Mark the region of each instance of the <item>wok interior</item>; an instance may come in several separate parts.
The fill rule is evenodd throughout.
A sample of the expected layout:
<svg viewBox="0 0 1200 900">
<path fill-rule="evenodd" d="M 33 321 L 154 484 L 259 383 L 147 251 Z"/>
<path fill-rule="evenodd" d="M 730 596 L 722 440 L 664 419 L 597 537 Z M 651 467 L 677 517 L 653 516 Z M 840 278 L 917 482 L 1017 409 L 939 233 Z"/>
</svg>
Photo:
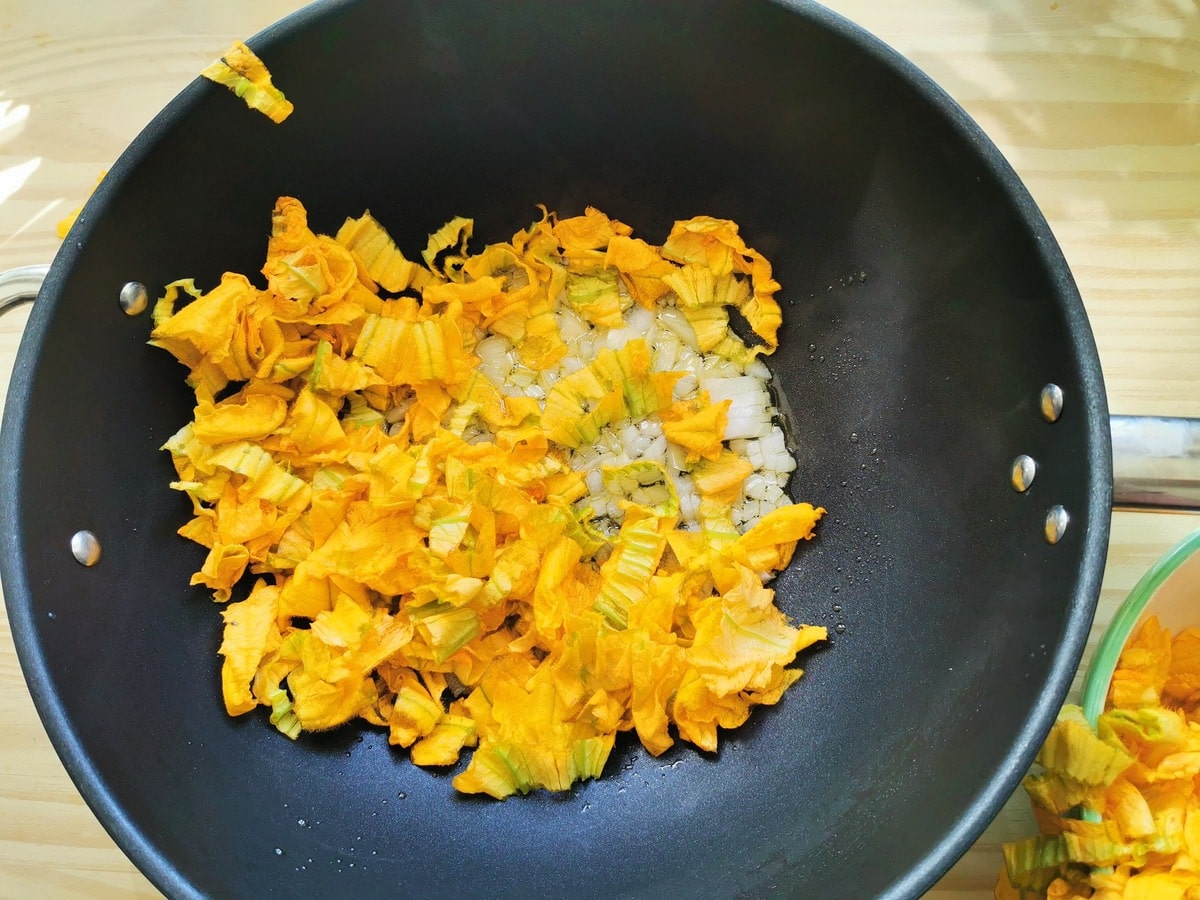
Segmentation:
<svg viewBox="0 0 1200 900">
<path fill-rule="evenodd" d="M 1054 707 L 1076 661 L 1096 590 L 1107 512 L 1096 503 L 1099 400 L 1094 355 L 1069 278 L 1054 267 L 976 139 L 821 12 L 744 2 L 442 4 L 375 2 L 325 6 L 257 45 L 297 112 L 276 127 L 218 88 L 197 84 L 115 170 L 82 248 L 68 248 L 35 316 L 41 351 L 24 396 L 19 489 L 19 552 L 6 583 L 27 661 L 46 676 L 30 680 L 58 744 L 107 824 L 161 887 L 226 896 L 305 892 L 443 894 L 729 895 L 770 893 L 858 897 L 925 887 L 987 821 L 967 808 L 995 778 L 1004 797 L 1040 738 L 1030 710 Z M 799 458 L 790 493 L 830 512 L 776 584 L 781 606 L 797 620 L 844 627 L 776 708 L 760 709 L 711 756 L 678 746 L 656 760 L 631 741 L 619 742 L 603 781 L 499 804 L 454 796 L 449 775 L 418 770 L 369 728 L 285 740 L 258 713 L 230 721 L 219 700 L 219 610 L 187 581 L 204 551 L 173 534 L 189 513 L 160 446 L 192 413 L 181 367 L 144 343 L 150 323 L 119 314 L 116 292 L 130 278 L 154 287 L 186 275 L 210 287 L 224 270 L 257 271 L 277 195 L 299 196 L 322 233 L 369 208 L 410 256 L 451 215 L 475 216 L 477 244 L 505 238 L 538 216 L 538 202 L 567 215 L 593 204 L 658 243 L 674 219 L 703 213 L 737 220 L 745 239 L 774 262 L 785 318 L 780 351 L 770 360 Z M 101 565 L 85 570 L 68 559 L 67 537 L 92 527 L 105 547 Z M 1008 486 L 1009 461 L 1019 452 L 1039 460 L 1038 480 L 1023 496 Z M 1063 386 L 1067 411 L 1051 426 L 1037 414 L 1038 389 L 1051 380 Z M 1066 538 L 1053 548 L 1040 535 L 1046 508 L 1058 502 L 1073 514 Z"/>
</svg>

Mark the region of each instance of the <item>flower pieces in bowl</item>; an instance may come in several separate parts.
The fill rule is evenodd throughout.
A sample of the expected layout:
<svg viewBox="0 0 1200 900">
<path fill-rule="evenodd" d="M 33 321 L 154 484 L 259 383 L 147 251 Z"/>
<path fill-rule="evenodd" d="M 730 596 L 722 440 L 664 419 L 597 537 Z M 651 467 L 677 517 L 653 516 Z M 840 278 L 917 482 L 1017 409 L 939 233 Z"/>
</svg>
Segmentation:
<svg viewBox="0 0 1200 900">
<path fill-rule="evenodd" d="M 1005 868 L 996 889 L 996 898 L 1046 897 L 1163 900 L 1200 896 L 1200 628 L 1188 628 L 1173 636 L 1151 615 L 1126 644 L 1111 681 L 1106 706 L 1093 728 L 1077 705 L 1065 707 L 1037 757 L 1040 770 L 1024 780 L 1042 834 L 1004 845 Z"/>
<path fill-rule="evenodd" d="M 419 262 L 407 259 L 371 214 L 347 220 L 335 237 L 313 233 L 299 201 L 284 197 L 275 206 L 262 287 L 232 272 L 206 293 L 187 280 L 172 284 L 155 309 L 152 341 L 186 364 L 196 399 L 194 418 L 166 443 L 195 515 L 179 532 L 210 550 L 191 583 L 206 585 L 225 606 L 222 679 L 226 710 L 234 716 L 265 705 L 276 728 L 293 737 L 360 718 L 381 727 L 422 766 L 454 766 L 465 748 L 475 748 L 454 787 L 499 798 L 600 776 L 618 732 L 632 730 L 656 756 L 680 739 L 715 751 L 719 729 L 742 725 L 754 705 L 773 704 L 803 673 L 792 665 L 800 651 L 826 638 L 825 628 L 790 624 L 765 585 L 811 534 L 824 509 L 791 501 L 783 489 L 795 464 L 786 449 L 761 356 L 773 352 L 781 319 L 769 262 L 743 242 L 732 222 L 703 217 L 677 223 L 661 247 L 633 237 L 631 228 L 594 210 L 562 220 L 549 212 L 507 241 L 469 252 L 472 221 L 457 217 L 431 236 Z M 730 327 L 730 313 L 742 316 L 755 336 L 748 344 Z M 232 599 L 247 573 L 254 577 L 247 597 Z"/>
</svg>

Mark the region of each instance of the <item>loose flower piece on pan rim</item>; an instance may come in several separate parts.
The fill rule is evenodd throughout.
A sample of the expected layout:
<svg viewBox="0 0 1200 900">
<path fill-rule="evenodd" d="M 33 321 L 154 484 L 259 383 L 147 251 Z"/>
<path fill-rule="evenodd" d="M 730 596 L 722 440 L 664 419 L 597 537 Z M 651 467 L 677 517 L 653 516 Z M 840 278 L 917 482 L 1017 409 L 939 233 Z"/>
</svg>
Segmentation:
<svg viewBox="0 0 1200 900">
<path fill-rule="evenodd" d="M 1039 769 L 1024 779 L 1041 834 L 1003 846 L 1005 862 L 995 890 L 997 900 L 1092 898 L 1096 900 L 1197 900 L 1200 896 L 1200 628 L 1187 628 L 1174 637 L 1151 615 L 1124 648 L 1110 684 L 1106 707 L 1093 729 L 1078 706 L 1065 706 L 1037 757 Z"/>
<path fill-rule="evenodd" d="M 235 41 L 220 59 L 216 60 L 200 72 L 202 77 L 228 88 L 244 100 L 247 106 L 262 113 L 278 125 L 289 117 L 294 110 L 294 106 L 272 82 L 270 72 L 258 56 L 243 42 Z M 60 241 L 65 238 L 84 207 L 82 203 L 56 224 L 56 233 Z M 105 169 L 98 177 L 92 193 L 108 173 Z"/>
<path fill-rule="evenodd" d="M 743 368 L 774 349 L 781 319 L 769 262 L 742 241 L 733 222 L 705 217 L 678 222 L 660 248 L 594 209 L 563 220 L 548 212 L 509 241 L 469 253 L 472 220 L 456 218 L 432 235 L 420 262 L 408 260 L 370 213 L 346 221 L 335 237 L 313 233 L 301 202 L 282 196 L 276 204 L 261 287 L 232 272 L 206 293 L 189 280 L 174 282 L 155 306 L 152 341 L 185 363 L 196 398 L 194 418 L 166 443 L 179 477 L 171 486 L 190 496 L 195 515 L 179 532 L 210 551 L 191 583 L 207 586 L 224 606 L 222 693 L 230 716 L 267 706 L 272 724 L 287 735 L 332 728 L 358 717 L 381 728 L 421 766 L 455 766 L 464 748 L 476 748 L 453 787 L 498 798 L 600 776 L 619 732 L 632 730 L 655 756 L 680 739 L 713 752 L 720 728 L 737 728 L 755 705 L 774 704 L 803 671 L 793 665 L 799 652 L 828 638 L 824 627 L 790 624 L 764 582 L 789 563 L 798 541 L 809 539 L 824 510 L 805 503 L 781 505 L 739 530 L 729 506 L 751 468 L 724 441 L 732 400 L 714 403 L 702 389 L 677 399 L 681 373 L 656 371 L 647 341 L 627 334 L 551 386 L 543 399 L 510 393 L 483 375 L 475 350 L 486 335 L 502 335 L 527 367 L 553 366 L 569 352 L 560 321 L 619 328 L 629 313 L 674 303 L 693 339 Z M 566 464 L 574 448 L 617 424 L 654 418 L 693 474 L 699 497 L 690 531 L 681 527 L 680 496 L 662 463 L 644 461 L 602 469 L 618 522 L 607 533 L 593 516 L 585 474 Z M 740 311 L 760 340 L 749 347 L 727 326 L 729 306 Z M 253 579 L 248 596 L 234 601 L 235 588 Z"/>
<path fill-rule="evenodd" d="M 276 124 L 280 124 L 290 116 L 294 109 L 293 105 L 273 83 L 270 72 L 260 58 L 243 41 L 235 41 L 221 57 L 201 71 L 202 77 L 228 88 L 244 101 L 249 108 L 260 112 Z"/>
</svg>

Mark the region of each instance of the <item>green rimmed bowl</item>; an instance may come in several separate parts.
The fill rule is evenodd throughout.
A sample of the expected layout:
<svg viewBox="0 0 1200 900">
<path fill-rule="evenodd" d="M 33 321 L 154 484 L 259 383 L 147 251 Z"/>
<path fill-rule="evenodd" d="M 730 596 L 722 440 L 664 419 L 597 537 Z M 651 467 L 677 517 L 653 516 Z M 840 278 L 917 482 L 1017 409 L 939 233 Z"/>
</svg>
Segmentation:
<svg viewBox="0 0 1200 900">
<path fill-rule="evenodd" d="M 1200 529 L 1175 546 L 1144 574 L 1124 601 L 1103 635 L 1086 673 L 1082 693 L 1082 707 L 1087 720 L 1094 724 L 1103 711 L 1110 683 L 1120 655 L 1130 637 L 1149 616 L 1156 615 L 1163 627 L 1174 633 L 1191 626 L 1200 625 Z"/>
</svg>

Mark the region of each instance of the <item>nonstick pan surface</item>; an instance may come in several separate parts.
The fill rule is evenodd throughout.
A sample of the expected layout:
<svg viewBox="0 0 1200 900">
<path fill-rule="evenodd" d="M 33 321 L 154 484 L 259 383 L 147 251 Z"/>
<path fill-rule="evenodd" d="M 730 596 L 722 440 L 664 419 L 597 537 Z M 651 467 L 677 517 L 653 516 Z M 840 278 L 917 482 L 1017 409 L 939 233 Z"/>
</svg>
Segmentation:
<svg viewBox="0 0 1200 900">
<path fill-rule="evenodd" d="M 1017 784 L 1058 708 L 1080 656 L 1102 576 L 1111 490 L 1107 410 L 1092 337 L 1073 280 L 1041 215 L 992 144 L 943 93 L 894 53 L 813 3 L 403 3 L 318 3 L 253 41 L 297 111 L 277 127 L 206 82 L 192 85 L 135 142 L 97 192 L 52 268 L 26 333 L 3 427 L 3 582 L 23 668 L 52 739 L 87 800 L 126 851 L 159 887 L 172 896 L 355 896 L 909 896 L 930 885 L 973 840 Z M 793 619 L 843 627 L 827 648 L 805 659 L 806 676 L 775 708 L 759 710 L 711 756 L 678 746 L 655 760 L 632 742 L 619 743 L 605 778 L 563 795 L 542 794 L 498 803 L 454 796 L 449 776 L 415 769 L 378 731 L 349 729 L 287 742 L 258 714 L 230 721 L 219 700 L 219 615 L 205 593 L 185 586 L 204 552 L 174 534 L 188 513 L 161 445 L 192 413 L 179 365 L 145 343 L 149 320 L 123 316 L 111 299 L 129 279 L 156 286 L 185 275 L 211 286 L 223 270 L 256 270 L 277 195 L 301 197 L 320 232 L 369 207 L 410 253 L 449 215 L 473 215 L 480 241 L 504 238 L 533 218 L 539 202 L 568 215 L 594 204 L 657 242 L 675 219 L 703 213 L 736 219 L 748 241 L 774 261 L 786 319 L 773 369 L 799 462 L 790 492 L 831 512 L 774 587 Z M 105 551 L 97 567 L 78 567 L 63 548 L 81 527 L 97 533 Z M 1013 491 L 1009 467 L 1024 452 L 1041 464 L 1028 492 Z M 1038 396 L 1052 382 L 1068 399 L 1057 422 L 1042 417 Z M 1071 521 L 1058 544 L 1044 539 L 1046 513 L 1061 504 Z"/>
</svg>

